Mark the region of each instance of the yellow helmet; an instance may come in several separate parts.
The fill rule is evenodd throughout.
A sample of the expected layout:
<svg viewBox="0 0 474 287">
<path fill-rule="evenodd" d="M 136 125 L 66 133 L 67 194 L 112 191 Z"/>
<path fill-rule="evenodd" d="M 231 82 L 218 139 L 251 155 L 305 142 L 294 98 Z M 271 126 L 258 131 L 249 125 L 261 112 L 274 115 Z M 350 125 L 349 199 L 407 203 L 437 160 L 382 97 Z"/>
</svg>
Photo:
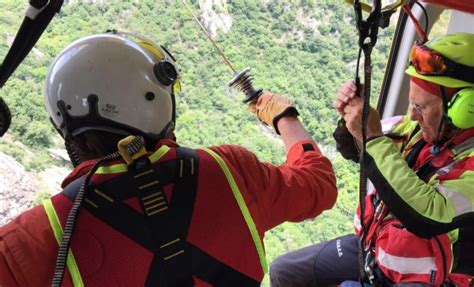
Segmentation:
<svg viewBox="0 0 474 287">
<path fill-rule="evenodd" d="M 422 47 L 425 47 L 439 54 L 447 60 L 465 67 L 471 71 L 464 73 L 471 76 L 466 80 L 464 76 L 463 80 L 458 78 L 454 75 L 436 75 L 422 74 L 417 71 L 414 66 L 413 59 L 406 71 L 408 75 L 450 88 L 474 87 L 474 83 L 472 71 L 474 71 L 474 34 L 466 33 L 457 33 L 439 37 L 425 43 Z M 425 57 L 424 61 L 429 61 L 429 64 L 439 67 L 438 63 L 433 63 L 429 57 Z M 456 66 L 452 69 L 456 70 Z"/>
</svg>

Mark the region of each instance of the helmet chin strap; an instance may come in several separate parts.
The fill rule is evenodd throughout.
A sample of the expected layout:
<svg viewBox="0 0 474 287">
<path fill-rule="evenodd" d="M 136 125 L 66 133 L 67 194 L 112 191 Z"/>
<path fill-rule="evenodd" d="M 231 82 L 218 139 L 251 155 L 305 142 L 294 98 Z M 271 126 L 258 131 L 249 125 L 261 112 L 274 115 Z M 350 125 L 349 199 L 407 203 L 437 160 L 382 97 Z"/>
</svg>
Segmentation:
<svg viewBox="0 0 474 287">
<path fill-rule="evenodd" d="M 445 131 L 444 129 L 445 135 L 453 125 L 452 125 L 447 113 L 448 111 L 448 105 L 449 101 L 448 99 L 446 90 L 444 86 L 440 85 L 439 86 L 440 92 L 442 100 L 443 106 L 443 114 L 439 124 L 436 139 L 433 146 L 432 146 L 430 150 L 432 154 L 436 155 L 437 154 L 441 151 L 441 145 L 443 141 L 444 137 L 443 132 L 443 126 L 445 127 Z"/>
<path fill-rule="evenodd" d="M 68 135 L 64 137 L 65 143 L 65 147 L 70 159 L 72 164 L 74 168 L 78 166 L 81 162 L 81 158 L 78 156 L 74 147 L 72 144 L 70 135 Z"/>
</svg>

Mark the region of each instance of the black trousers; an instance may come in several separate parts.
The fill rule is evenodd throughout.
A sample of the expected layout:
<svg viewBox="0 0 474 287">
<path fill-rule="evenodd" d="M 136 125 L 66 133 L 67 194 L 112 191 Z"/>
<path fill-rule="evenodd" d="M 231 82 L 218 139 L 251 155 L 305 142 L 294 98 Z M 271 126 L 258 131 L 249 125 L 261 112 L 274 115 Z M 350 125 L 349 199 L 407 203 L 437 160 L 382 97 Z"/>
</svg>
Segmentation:
<svg viewBox="0 0 474 287">
<path fill-rule="evenodd" d="M 351 234 L 328 241 L 309 246 L 283 255 L 277 258 L 271 263 L 270 270 L 270 281 L 272 287 L 300 287 L 329 286 L 339 284 L 346 280 L 352 280 L 357 281 L 359 277 L 359 263 L 358 258 L 359 246 L 359 237 L 353 234 Z"/>
</svg>

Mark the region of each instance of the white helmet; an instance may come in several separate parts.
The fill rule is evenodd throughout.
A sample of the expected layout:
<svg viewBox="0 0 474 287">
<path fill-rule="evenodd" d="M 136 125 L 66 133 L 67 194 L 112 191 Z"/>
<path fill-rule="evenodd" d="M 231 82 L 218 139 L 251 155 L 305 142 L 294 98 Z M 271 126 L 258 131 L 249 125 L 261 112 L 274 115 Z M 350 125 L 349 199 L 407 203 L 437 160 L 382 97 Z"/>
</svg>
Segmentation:
<svg viewBox="0 0 474 287">
<path fill-rule="evenodd" d="M 179 88 L 178 74 L 174 58 L 167 50 L 142 37 L 113 31 L 112 33 L 98 34 L 82 38 L 72 43 L 58 55 L 50 67 L 47 75 L 45 99 L 48 112 L 53 123 L 64 138 L 68 135 L 74 136 L 88 130 L 102 130 L 122 134 L 140 133 L 153 138 L 163 138 L 169 130 L 174 129 L 175 115 L 175 109 L 174 88 Z M 139 41 L 134 41 L 129 38 L 134 38 Z"/>
</svg>

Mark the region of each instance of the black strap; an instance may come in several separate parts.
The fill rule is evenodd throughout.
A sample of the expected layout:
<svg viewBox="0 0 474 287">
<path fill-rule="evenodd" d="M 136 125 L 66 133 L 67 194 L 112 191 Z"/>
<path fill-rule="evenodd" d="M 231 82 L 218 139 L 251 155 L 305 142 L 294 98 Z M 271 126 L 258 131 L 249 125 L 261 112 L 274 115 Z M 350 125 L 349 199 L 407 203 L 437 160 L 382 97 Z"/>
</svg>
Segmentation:
<svg viewBox="0 0 474 287">
<path fill-rule="evenodd" d="M 86 177 L 87 176 L 83 176 L 81 177 L 76 179 L 70 183 L 63 189 L 61 193 L 73 202 L 78 192 Z"/>
<path fill-rule="evenodd" d="M 468 274 L 474 276 L 474 226 L 467 226 L 459 229 L 459 237 L 453 247 L 454 262 L 453 266 L 452 273 L 457 273 Z"/>
<path fill-rule="evenodd" d="M 192 245 L 185 241 L 191 220 L 197 187 L 199 157 L 193 149 L 177 148 L 177 159 L 155 165 L 151 165 L 148 159 L 135 161 L 139 166 L 130 167 L 128 173 L 105 182 L 90 190 L 83 206 L 93 215 L 125 236 L 139 244 L 154 254 L 145 286 L 194 286 L 193 275 L 215 286 L 259 286 L 260 283 L 212 257 L 197 247 Z M 163 205 L 152 207 L 159 202 L 164 202 L 155 195 L 162 191 L 162 186 L 171 183 L 175 183 L 170 203 L 166 202 L 167 209 L 157 212 Z M 148 216 L 139 212 L 121 201 L 138 195 L 144 209 L 151 208 Z M 83 180 L 82 178 L 71 183 L 63 192 L 65 196 L 73 200 Z M 157 180 L 158 184 L 140 189 L 138 188 Z"/>
<path fill-rule="evenodd" d="M 413 168 L 416 163 L 416 161 L 422 149 L 425 147 L 426 143 L 423 139 L 420 139 L 413 147 L 409 154 L 405 157 L 405 160 L 410 168 Z"/>
<path fill-rule="evenodd" d="M 198 247 L 190 245 L 191 258 L 197 258 L 197 260 L 192 260 L 192 268 L 195 275 L 206 282 L 216 287 L 240 287 L 244 286 L 247 287 L 260 286 L 260 282 L 253 279 L 227 265 L 217 260 L 200 249 Z"/>
<path fill-rule="evenodd" d="M 185 241 L 187 236 L 197 190 L 198 168 L 198 157 L 195 150 L 184 148 L 176 148 L 177 155 L 175 171 L 180 180 L 175 181 L 171 199 L 169 204 L 165 204 L 165 200 L 159 200 L 156 194 L 144 196 L 139 196 L 145 211 L 150 215 L 147 218 L 153 232 L 157 248 L 151 265 L 149 274 L 146 282 L 146 286 L 194 286 L 194 282 L 191 261 L 191 255 L 188 246 Z"/>
<path fill-rule="evenodd" d="M 360 274 L 360 281 L 365 281 L 367 277 L 370 282 L 374 278 L 370 268 L 366 268 L 368 263 L 366 260 L 368 250 L 366 250 L 365 241 L 368 229 L 364 222 L 365 206 L 365 200 L 367 184 L 366 164 L 365 160 L 367 124 L 370 108 L 371 73 L 372 69 L 371 64 L 371 52 L 376 43 L 378 34 L 379 22 L 381 15 L 381 0 L 374 0 L 372 10 L 365 21 L 362 17 L 362 8 L 359 0 L 355 0 L 354 3 L 355 18 L 359 36 L 359 54 L 355 77 L 357 89 L 359 88 L 358 66 L 362 50 L 365 58 L 364 65 L 364 86 L 365 84 L 363 99 L 362 126 L 362 143 L 359 155 L 360 171 L 359 194 L 359 202 L 361 213 L 360 223 L 362 232 L 359 244 L 360 250 L 359 254 Z"/>
</svg>

